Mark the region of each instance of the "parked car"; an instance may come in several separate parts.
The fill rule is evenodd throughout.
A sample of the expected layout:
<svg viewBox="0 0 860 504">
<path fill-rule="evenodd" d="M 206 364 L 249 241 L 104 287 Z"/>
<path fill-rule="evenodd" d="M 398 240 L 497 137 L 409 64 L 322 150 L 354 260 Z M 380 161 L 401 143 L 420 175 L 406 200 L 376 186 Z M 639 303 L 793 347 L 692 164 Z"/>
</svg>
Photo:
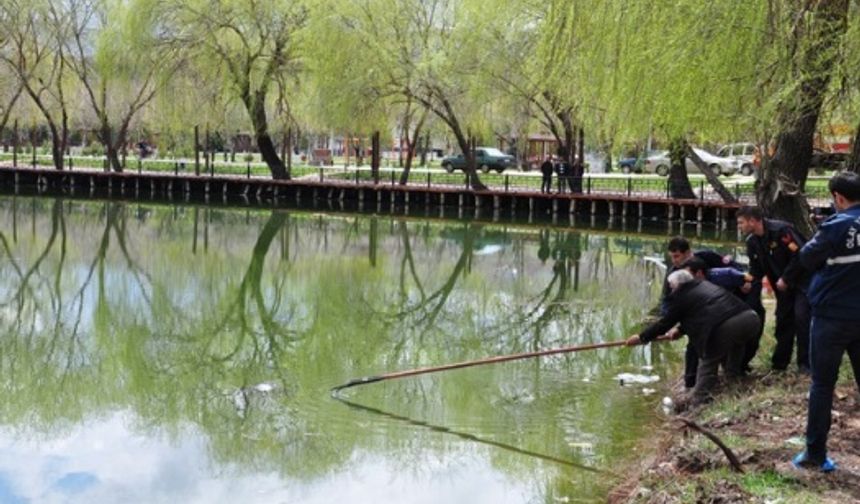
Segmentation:
<svg viewBox="0 0 860 504">
<path fill-rule="evenodd" d="M 810 164 L 810 169 L 821 171 L 832 171 L 844 169 L 850 156 L 850 153 L 836 152 L 830 152 L 814 147 Z"/>
<path fill-rule="evenodd" d="M 618 169 L 622 172 L 626 174 L 635 173 L 642 173 L 642 163 L 639 157 L 628 157 L 627 158 L 623 158 L 618 161 Z"/>
<path fill-rule="evenodd" d="M 475 151 L 475 162 L 477 167 L 484 173 L 494 170 L 500 173 L 508 168 L 512 168 L 516 166 L 516 159 L 512 156 L 504 153 L 498 149 L 490 147 L 478 147 Z M 466 164 L 466 160 L 462 153 L 457 155 L 445 157 L 442 161 L 441 165 L 448 173 L 452 173 L 455 169 L 460 170 L 465 170 Z"/>
<path fill-rule="evenodd" d="M 738 172 L 739 166 L 738 162 L 732 159 L 717 156 L 695 146 L 693 149 L 700 158 L 718 175 L 730 176 Z M 644 164 L 643 172 L 647 173 L 655 173 L 662 176 L 667 176 L 671 165 L 667 151 L 659 151 L 646 158 Z M 700 173 L 698 166 L 687 156 L 685 162 L 688 173 Z"/>
<path fill-rule="evenodd" d="M 747 176 L 753 174 L 755 166 L 755 161 L 756 145 L 749 142 L 744 142 L 740 143 L 734 143 L 725 145 L 718 150 L 716 155 L 720 157 L 732 159 L 738 162 L 740 168 L 740 173 Z"/>
</svg>

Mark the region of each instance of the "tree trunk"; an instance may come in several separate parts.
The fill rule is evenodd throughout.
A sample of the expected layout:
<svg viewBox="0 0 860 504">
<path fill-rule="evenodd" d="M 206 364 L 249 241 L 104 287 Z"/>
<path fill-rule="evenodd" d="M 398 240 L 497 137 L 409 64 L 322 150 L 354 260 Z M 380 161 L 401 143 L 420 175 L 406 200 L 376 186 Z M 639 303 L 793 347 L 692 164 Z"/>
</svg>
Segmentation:
<svg viewBox="0 0 860 504">
<path fill-rule="evenodd" d="M 669 153 L 671 166 L 668 178 L 669 190 L 669 196 L 674 199 L 695 199 L 695 194 L 691 186 L 686 169 L 685 162 L 687 147 L 686 141 L 682 139 L 676 139 L 670 144 Z"/>
<path fill-rule="evenodd" d="M 379 131 L 373 131 L 371 142 L 372 148 L 371 167 L 371 171 L 374 184 L 378 184 L 380 176 L 379 170 L 380 168 L 380 135 Z"/>
<path fill-rule="evenodd" d="M 49 128 L 51 132 L 52 150 L 52 159 L 55 169 L 60 170 L 64 170 L 64 158 L 63 153 L 68 142 L 68 132 L 65 128 L 61 132 L 54 123 L 49 123 Z"/>
<path fill-rule="evenodd" d="M 106 148 L 106 155 L 108 163 L 108 166 L 106 167 L 106 171 L 113 171 L 119 173 L 123 172 L 123 168 L 119 158 L 119 150 L 116 146 L 109 142 Z"/>
<path fill-rule="evenodd" d="M 809 236 L 814 229 L 809 219 L 809 207 L 804 194 L 812 153 L 814 137 L 818 119 L 835 68 L 842 54 L 837 50 L 846 31 L 850 0 L 825 0 L 817 2 L 810 2 L 804 15 L 799 17 L 793 32 L 798 48 L 795 74 L 798 81 L 795 94 L 784 100 L 779 115 L 779 123 L 783 127 L 777 135 L 775 154 L 772 159 L 762 167 L 762 175 L 756 190 L 757 201 L 766 215 L 786 220 L 794 224 L 800 232 Z"/>
<path fill-rule="evenodd" d="M 578 155 L 579 161 L 584 168 L 584 130 L 581 126 L 578 131 Z"/>
<path fill-rule="evenodd" d="M 853 141 L 851 155 L 848 164 L 846 168 L 851 171 L 858 173 L 860 173 L 860 123 L 858 123 Z"/>
<path fill-rule="evenodd" d="M 426 109 L 419 119 L 412 134 L 410 136 L 408 128 L 403 128 L 407 135 L 406 141 L 407 145 L 407 150 L 404 169 L 402 171 L 399 183 L 401 185 L 406 185 L 408 181 L 417 146 L 419 141 L 421 130 L 426 119 L 427 114 Z"/>
<path fill-rule="evenodd" d="M 273 179 L 280 180 L 290 180 L 290 175 L 278 153 L 274 143 L 268 131 L 268 127 L 267 118 L 265 110 L 265 95 L 258 92 L 251 103 L 246 103 L 246 107 L 248 107 L 255 134 L 256 142 L 262 158 L 270 170 Z"/>
<path fill-rule="evenodd" d="M 453 125 L 449 123 L 456 140 L 466 160 L 465 172 L 468 178 L 470 188 L 477 190 L 488 190 L 487 186 L 482 183 L 477 173 L 474 152 L 471 139 L 466 137 L 460 129 L 458 125 Z"/>
<path fill-rule="evenodd" d="M 737 199 L 722 183 L 719 179 L 719 177 L 696 153 L 689 145 L 687 145 L 686 154 L 705 176 L 710 184 L 726 203 L 737 203 Z"/>
<path fill-rule="evenodd" d="M 426 132 L 424 137 L 423 148 L 421 155 L 421 165 L 425 167 L 427 166 L 428 152 L 430 145 L 430 132 Z"/>
</svg>

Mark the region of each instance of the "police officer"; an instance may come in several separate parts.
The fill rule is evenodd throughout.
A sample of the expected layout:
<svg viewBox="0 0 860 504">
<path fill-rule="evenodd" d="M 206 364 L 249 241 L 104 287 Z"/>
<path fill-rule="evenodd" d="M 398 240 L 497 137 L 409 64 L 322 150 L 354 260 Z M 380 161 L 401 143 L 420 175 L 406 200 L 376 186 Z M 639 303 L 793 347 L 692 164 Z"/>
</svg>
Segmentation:
<svg viewBox="0 0 860 504">
<path fill-rule="evenodd" d="M 793 458 L 794 466 L 817 469 L 828 473 L 837 467 L 827 456 L 826 443 L 831 424 L 831 412 L 834 388 L 843 354 L 847 352 L 853 368 L 855 379 L 860 389 L 860 289 L 860 175 L 852 172 L 840 172 L 830 180 L 829 185 L 838 213 L 823 222 L 815 236 L 800 250 L 800 260 L 804 267 L 815 272 L 809 288 L 809 299 L 813 316 L 810 339 L 811 349 L 812 382 L 808 404 L 808 415 L 806 433 L 806 450 Z"/>
<path fill-rule="evenodd" d="M 798 254 L 806 239 L 789 223 L 777 220 L 765 219 L 760 208 L 745 206 L 739 209 L 736 215 L 739 231 L 748 235 L 746 240 L 747 252 L 750 262 L 750 273 L 757 280 L 767 277 L 774 289 L 777 303 L 775 335 L 777 343 L 772 356 L 771 365 L 774 370 L 785 370 L 790 364 L 795 338 L 797 342 L 797 360 L 798 370 L 802 373 L 809 374 L 809 325 L 810 321 L 809 306 L 806 294 L 810 275 L 798 262 Z M 743 287 L 746 293 L 753 288 L 752 284 L 748 284 Z"/>
</svg>

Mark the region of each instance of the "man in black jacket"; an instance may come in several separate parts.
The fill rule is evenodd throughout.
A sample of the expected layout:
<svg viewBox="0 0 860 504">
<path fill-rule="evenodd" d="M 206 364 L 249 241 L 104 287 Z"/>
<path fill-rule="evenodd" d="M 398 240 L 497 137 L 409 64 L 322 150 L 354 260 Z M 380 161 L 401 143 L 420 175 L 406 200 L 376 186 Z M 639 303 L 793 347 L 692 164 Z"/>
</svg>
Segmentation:
<svg viewBox="0 0 860 504">
<path fill-rule="evenodd" d="M 775 335 L 777 342 L 771 361 L 774 370 L 785 370 L 790 364 L 795 338 L 797 342 L 797 363 L 799 372 L 809 374 L 809 344 L 810 310 L 806 292 L 810 278 L 810 273 L 803 268 L 798 259 L 798 254 L 806 240 L 792 225 L 786 222 L 764 218 L 760 208 L 746 206 L 739 209 L 736 215 L 739 231 L 748 235 L 746 241 L 750 265 L 750 274 L 759 281 L 766 276 L 774 290 L 777 302 Z"/>
<path fill-rule="evenodd" d="M 550 193 L 552 189 L 552 175 L 554 167 L 553 165 L 551 156 L 547 156 L 544 161 L 541 165 L 540 169 L 541 169 L 542 176 L 541 193 Z"/>
<path fill-rule="evenodd" d="M 667 298 L 666 312 L 658 321 L 627 340 L 629 346 L 650 342 L 671 329 L 675 324 L 680 323 L 681 333 L 687 334 L 699 357 L 696 380 L 691 399 L 692 405 L 700 405 L 710 400 L 712 391 L 717 382 L 717 374 L 720 363 L 724 361 L 724 370 L 727 377 L 733 379 L 742 375 L 743 359 L 747 342 L 756 336 L 760 326 L 760 318 L 749 306 L 726 290 L 707 281 L 696 279 L 688 270 L 678 270 L 669 275 L 671 293 Z"/>
<path fill-rule="evenodd" d="M 675 236 L 668 242 L 667 247 L 670 263 L 667 268 L 660 299 L 660 314 L 665 316 L 667 309 L 667 298 L 671 291 L 669 287 L 668 276 L 675 271 L 682 269 L 685 262 L 695 257 L 704 261 L 708 268 L 726 267 L 735 264 L 729 259 L 712 250 L 693 250 L 688 240 L 681 236 Z M 698 357 L 694 346 L 689 342 L 685 352 L 685 365 L 684 382 L 687 389 L 695 386 L 698 363 Z M 671 335 L 675 334 L 674 330 Z"/>
</svg>

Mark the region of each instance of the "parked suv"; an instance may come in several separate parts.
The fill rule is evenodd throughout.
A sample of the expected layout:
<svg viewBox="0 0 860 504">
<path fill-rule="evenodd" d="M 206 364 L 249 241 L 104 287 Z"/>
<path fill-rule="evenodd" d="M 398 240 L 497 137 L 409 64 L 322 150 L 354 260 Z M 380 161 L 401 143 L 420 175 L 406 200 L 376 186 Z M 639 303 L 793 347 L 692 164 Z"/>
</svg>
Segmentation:
<svg viewBox="0 0 860 504">
<path fill-rule="evenodd" d="M 738 162 L 741 174 L 747 176 L 753 174 L 755 163 L 755 156 L 756 148 L 755 144 L 748 142 L 736 143 L 728 144 L 719 149 L 716 154 L 717 156 L 732 159 Z"/>
<path fill-rule="evenodd" d="M 738 162 L 732 159 L 716 156 L 700 148 L 694 147 L 693 149 L 700 158 L 718 175 L 730 176 L 738 172 Z M 658 151 L 647 158 L 644 163 L 644 173 L 655 173 L 662 176 L 667 176 L 671 165 L 668 155 L 668 151 Z M 699 173 L 700 171 L 694 162 L 688 156 L 685 162 L 686 168 L 688 173 Z"/>
<path fill-rule="evenodd" d="M 507 168 L 512 168 L 516 166 L 516 159 L 512 156 L 504 153 L 498 149 L 490 147 L 478 147 L 475 151 L 475 158 L 476 166 L 484 173 L 488 173 L 491 169 L 501 173 Z M 466 164 L 466 160 L 462 153 L 457 155 L 445 157 L 442 161 L 441 165 L 448 173 L 452 173 L 455 169 L 460 170 L 465 170 Z"/>
</svg>

